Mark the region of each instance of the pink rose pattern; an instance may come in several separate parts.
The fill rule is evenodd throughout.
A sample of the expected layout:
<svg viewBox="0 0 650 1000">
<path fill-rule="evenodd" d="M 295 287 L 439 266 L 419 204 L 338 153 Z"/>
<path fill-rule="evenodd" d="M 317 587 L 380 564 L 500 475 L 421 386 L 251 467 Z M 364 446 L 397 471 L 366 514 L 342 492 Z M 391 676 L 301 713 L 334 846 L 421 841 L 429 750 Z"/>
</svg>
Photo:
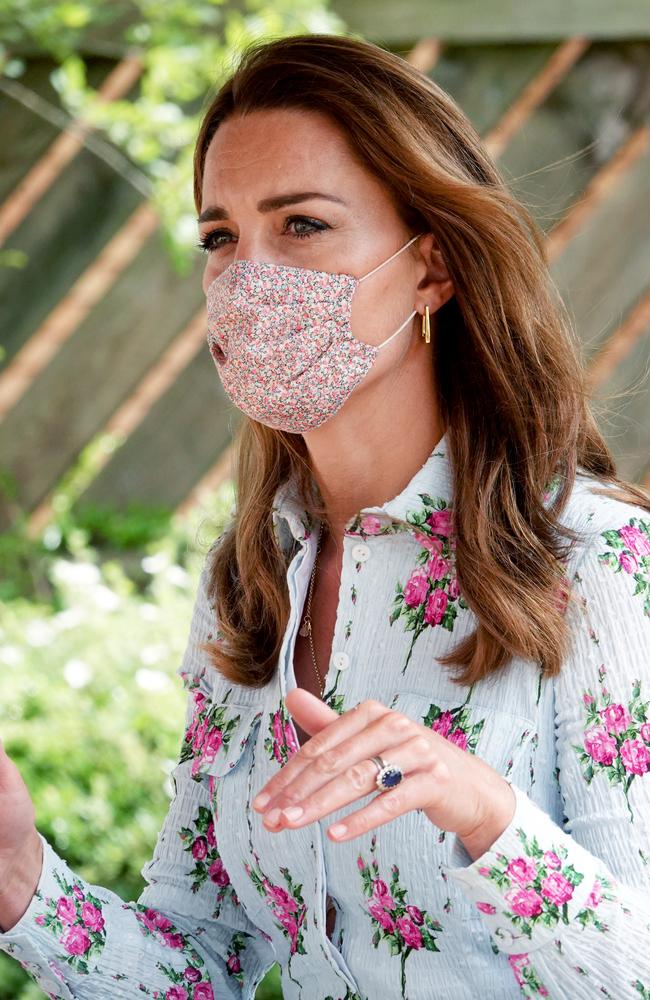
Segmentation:
<svg viewBox="0 0 650 1000">
<path fill-rule="evenodd" d="M 52 933 L 63 947 L 63 952 L 56 957 L 65 962 L 77 972 L 83 974 L 89 974 L 89 961 L 97 959 L 103 949 L 106 939 L 105 923 L 102 913 L 102 901 L 95 896 L 80 882 L 69 884 L 61 873 L 55 869 L 53 875 L 63 894 L 56 899 L 45 896 L 46 910 L 35 917 L 35 923 Z M 37 892 L 37 898 L 41 898 Z"/>
<path fill-rule="evenodd" d="M 508 962 L 512 970 L 523 996 L 528 997 L 549 997 L 549 992 L 541 981 L 538 974 L 530 963 L 530 959 L 528 954 L 525 953 L 521 954 L 508 954 Z"/>
<path fill-rule="evenodd" d="M 598 555 L 598 560 L 618 573 L 626 573 L 634 580 L 636 585 L 633 594 L 643 596 L 643 609 L 646 616 L 650 617 L 650 521 L 632 516 L 627 523 L 619 528 L 603 531 L 601 535 L 607 543 L 608 549 Z"/>
<path fill-rule="evenodd" d="M 144 983 L 139 983 L 138 990 L 156 1000 L 216 1000 L 203 957 L 192 945 L 190 937 L 179 931 L 177 927 L 161 912 L 138 903 L 122 904 L 122 908 L 133 910 L 141 931 L 147 937 L 154 937 L 162 945 L 179 956 L 174 966 L 160 961 L 155 964 L 170 985 L 164 991 L 157 989 L 152 990 Z M 232 968 L 226 962 L 227 971 L 241 982 L 243 981 L 239 956 L 246 945 L 245 939 L 249 936 L 244 932 L 236 932 L 231 939 L 228 956 L 233 956 Z"/>
<path fill-rule="evenodd" d="M 421 547 L 415 567 L 406 583 L 397 582 L 393 608 L 389 620 L 391 626 L 401 618 L 405 631 L 413 633 L 402 672 L 406 671 L 419 636 L 428 628 L 442 627 L 452 632 L 459 608 L 467 609 L 467 604 L 461 594 L 454 569 L 456 544 L 453 532 L 453 511 L 442 498 L 434 499 L 425 494 L 420 494 L 423 504 L 422 510 L 407 513 L 407 521 L 415 528 L 414 535 Z"/>
<path fill-rule="evenodd" d="M 508 955 L 508 961 L 523 996 L 530 997 L 548 997 L 549 993 L 531 964 L 528 953 Z M 609 930 L 608 925 L 601 921 L 597 913 L 597 908 L 603 900 L 614 900 L 615 896 L 609 891 L 612 887 L 612 883 L 604 877 L 597 877 L 584 907 L 574 918 L 584 927 L 592 923 L 601 933 Z M 527 858 L 518 858 L 508 863 L 523 885 L 530 883 L 535 876 L 536 863 Z M 561 860 L 555 851 L 545 851 L 542 856 L 547 866 L 556 869 L 562 866 Z M 491 904 L 478 902 L 476 906 L 482 912 L 492 915 L 496 913 L 496 907 Z M 560 882 L 556 880 L 556 889 L 560 886 Z M 532 878 L 527 877 L 532 874 Z"/>
<path fill-rule="evenodd" d="M 228 898 L 236 907 L 239 902 L 219 853 L 215 836 L 213 816 L 208 808 L 200 805 L 191 827 L 183 827 L 178 833 L 185 846 L 183 850 L 190 855 L 194 865 L 188 872 L 188 876 L 192 879 L 191 892 L 197 892 L 203 884 L 209 881 L 215 885 L 215 906 L 212 916 L 218 920 L 224 900 Z"/>
<path fill-rule="evenodd" d="M 522 855 L 512 858 L 497 852 L 495 864 L 477 869 L 479 874 L 497 886 L 507 906 L 503 912 L 522 933 L 531 938 L 534 928 L 540 924 L 550 928 L 561 922 L 569 925 L 568 906 L 576 888 L 585 877 L 566 861 L 568 852 L 563 845 L 543 850 L 538 843 L 536 837 L 529 839 L 521 828 L 515 832 L 523 847 Z M 477 908 L 483 912 L 492 912 L 486 910 L 477 902 Z"/>
<path fill-rule="evenodd" d="M 598 673 L 601 688 L 600 697 L 596 697 L 590 690 L 583 692 L 582 701 L 585 712 L 585 727 L 582 745 L 573 745 L 582 766 L 583 775 L 588 784 L 598 775 L 603 774 L 612 785 L 621 785 L 632 823 L 634 816 L 629 799 L 629 791 L 634 779 L 650 772 L 650 701 L 644 701 L 641 696 L 641 680 L 633 681 L 631 699 L 624 704 L 615 701 L 605 684 L 606 670 L 602 664 Z"/>
<path fill-rule="evenodd" d="M 290 943 L 289 974 L 291 979 L 291 958 L 296 954 L 306 954 L 303 938 L 303 926 L 306 920 L 307 909 L 302 896 L 302 884 L 295 884 L 287 867 L 279 867 L 287 888 L 273 883 L 262 870 L 257 854 L 253 852 L 255 864 L 244 863 L 244 868 L 258 893 L 262 896 L 272 912 L 275 923 Z"/>
<path fill-rule="evenodd" d="M 438 706 L 431 703 L 427 712 L 422 718 L 425 725 L 462 749 L 472 753 L 476 752 L 479 739 L 485 723 L 485 718 L 473 723 L 471 716 L 471 710 L 467 703 L 455 708 L 443 710 Z"/>
<path fill-rule="evenodd" d="M 398 865 L 392 865 L 389 883 L 380 877 L 379 867 L 375 854 L 377 836 L 373 835 L 370 848 L 371 860 L 368 864 L 362 856 L 358 856 L 357 863 L 364 895 L 367 899 L 366 909 L 374 929 L 372 944 L 376 949 L 383 940 L 389 948 L 391 955 L 399 955 L 401 966 L 401 997 L 406 998 L 406 960 L 412 952 L 423 949 L 434 952 L 439 951 L 435 936 L 443 931 L 442 925 L 425 911 L 407 901 L 407 890 L 400 885 Z"/>
<path fill-rule="evenodd" d="M 276 712 L 269 714 L 269 735 L 263 742 L 268 755 L 272 761 L 276 761 L 281 767 L 287 762 L 291 755 L 299 749 L 289 715 L 281 698 L 280 706 Z"/>
<path fill-rule="evenodd" d="M 191 760 L 191 777 L 200 782 L 202 774 L 208 772 L 218 753 L 226 751 L 233 733 L 240 719 L 239 715 L 226 720 L 228 691 L 220 704 L 211 704 L 196 683 L 194 687 L 194 708 L 192 720 L 185 732 L 180 755 L 180 762 Z"/>
</svg>

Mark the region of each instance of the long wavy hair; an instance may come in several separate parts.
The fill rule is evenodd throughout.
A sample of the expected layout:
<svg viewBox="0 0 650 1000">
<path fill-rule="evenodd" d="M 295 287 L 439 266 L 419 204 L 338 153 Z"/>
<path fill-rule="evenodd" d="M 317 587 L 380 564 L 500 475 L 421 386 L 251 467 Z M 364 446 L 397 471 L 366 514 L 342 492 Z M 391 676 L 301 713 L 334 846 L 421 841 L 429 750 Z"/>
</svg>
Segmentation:
<svg viewBox="0 0 650 1000">
<path fill-rule="evenodd" d="M 461 590 L 477 621 L 476 628 L 438 662 L 450 668 L 457 683 L 470 684 L 501 668 L 514 654 L 539 662 L 547 675 L 557 675 L 568 650 L 569 630 L 564 610 L 569 594 L 561 566 L 577 533 L 557 521 L 570 494 L 578 467 L 601 482 L 600 490 L 650 510 L 650 495 L 617 477 L 614 459 L 598 429 L 589 405 L 586 374 L 572 322 L 549 274 L 543 236 L 530 213 L 510 192 L 469 120 L 446 92 L 403 59 L 371 43 L 345 36 L 310 33 L 249 45 L 231 75 L 214 96 L 202 120 L 194 156 L 194 197 L 200 212 L 206 151 L 217 129 L 227 116 L 265 109 L 298 108 L 327 113 L 342 128 L 362 164 L 391 190 L 401 216 L 412 233 L 434 232 L 456 292 L 435 315 L 432 357 L 440 411 L 446 430 L 454 493 L 455 569 Z M 276 491 L 288 478 L 295 478 L 311 516 L 328 518 L 312 476 L 304 439 L 244 417 L 237 440 L 236 503 L 232 519 L 212 551 L 208 585 L 218 624 L 217 639 L 204 645 L 218 671 L 233 682 L 252 687 L 265 685 L 275 672 L 290 611 L 286 572 L 290 555 L 276 540 L 272 512 Z M 560 485 L 551 505 L 545 502 L 550 481 Z"/>
</svg>

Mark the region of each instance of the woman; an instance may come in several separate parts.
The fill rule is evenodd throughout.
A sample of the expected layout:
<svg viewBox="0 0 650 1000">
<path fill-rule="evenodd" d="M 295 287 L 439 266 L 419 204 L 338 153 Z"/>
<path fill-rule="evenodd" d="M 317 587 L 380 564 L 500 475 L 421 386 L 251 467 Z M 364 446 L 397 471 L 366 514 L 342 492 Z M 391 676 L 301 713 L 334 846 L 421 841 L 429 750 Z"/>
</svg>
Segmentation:
<svg viewBox="0 0 650 1000">
<path fill-rule="evenodd" d="M 650 499 L 641 489 L 622 482 L 591 415 L 573 333 L 551 283 L 538 230 L 507 190 L 468 121 L 445 93 L 400 58 L 356 39 L 311 34 L 255 45 L 209 106 L 197 141 L 195 191 L 203 247 L 210 348 L 226 392 L 246 416 L 240 440 L 237 504 L 230 525 L 206 558 L 181 673 L 188 690 L 187 726 L 175 778 L 175 793 L 138 901 L 129 903 L 73 873 L 34 826 L 33 806 L 13 764 L 3 761 L 0 854 L 4 860 L 0 947 L 23 963 L 50 997 L 249 998 L 274 960 L 281 965 L 285 998 L 413 998 L 650 996 L 648 869 L 650 809 L 650 616 Z"/>
</svg>

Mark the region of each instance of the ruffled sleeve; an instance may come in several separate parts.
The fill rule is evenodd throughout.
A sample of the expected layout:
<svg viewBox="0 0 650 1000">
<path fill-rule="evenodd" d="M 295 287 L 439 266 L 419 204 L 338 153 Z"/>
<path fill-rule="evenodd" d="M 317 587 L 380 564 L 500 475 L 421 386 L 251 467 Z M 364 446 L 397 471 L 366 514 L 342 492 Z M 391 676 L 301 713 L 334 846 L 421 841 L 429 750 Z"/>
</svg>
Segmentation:
<svg viewBox="0 0 650 1000">
<path fill-rule="evenodd" d="M 200 706 L 210 695 L 210 678 L 200 646 L 214 630 L 214 619 L 206 596 L 207 566 L 206 559 L 194 608 L 189 639 L 179 673 L 188 691 L 184 736 L 179 761 L 172 773 L 174 794 L 151 860 L 141 870 L 147 884 L 137 901 L 125 902 L 112 891 L 89 883 L 67 865 L 41 833 L 43 864 L 37 888 L 25 913 L 13 927 L 0 935 L 0 949 L 18 960 L 49 998 L 92 1000 L 148 996 L 198 1000 L 250 997 L 274 958 L 273 949 L 243 912 L 220 858 L 212 823 L 210 782 L 203 776 L 192 777 L 192 758 L 185 750 Z"/>
<path fill-rule="evenodd" d="M 641 508 L 620 502 L 611 506 L 613 519 L 587 546 L 574 580 L 575 644 L 559 676 L 553 679 L 558 777 L 566 819 L 560 827 L 515 784 L 516 810 L 509 825 L 487 852 L 473 862 L 457 842 L 448 874 L 472 900 L 489 928 L 494 946 L 506 955 L 523 995 L 591 1000 L 599 995 L 624 1000 L 650 999 L 650 691 L 650 522 Z"/>
</svg>

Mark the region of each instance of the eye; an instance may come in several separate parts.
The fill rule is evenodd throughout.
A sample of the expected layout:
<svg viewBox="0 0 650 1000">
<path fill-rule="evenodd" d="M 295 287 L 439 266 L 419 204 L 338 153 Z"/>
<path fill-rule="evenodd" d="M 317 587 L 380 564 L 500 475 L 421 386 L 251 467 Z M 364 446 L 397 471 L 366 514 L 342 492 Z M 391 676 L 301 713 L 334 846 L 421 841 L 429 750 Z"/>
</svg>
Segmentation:
<svg viewBox="0 0 650 1000">
<path fill-rule="evenodd" d="M 222 229 L 218 229 L 210 232 L 201 237 L 199 241 L 196 245 L 205 252 L 211 252 L 226 244 L 219 242 L 219 237 L 224 236 L 230 236 L 234 235 L 230 231 Z"/>
<path fill-rule="evenodd" d="M 296 238 L 300 239 L 311 236 L 316 232 L 320 232 L 330 228 L 327 224 L 315 219 L 305 216 L 296 215 L 287 217 L 285 221 L 285 231 L 288 226 L 295 224 L 302 225 L 306 224 L 309 228 L 308 231 L 293 232 L 292 235 Z"/>
<path fill-rule="evenodd" d="M 316 219 L 299 215 L 294 215 L 286 217 L 282 231 L 296 239 L 303 239 L 331 228 L 328 224 Z M 223 239 L 225 237 L 232 237 L 233 233 L 225 229 L 216 229 L 200 237 L 197 247 L 205 252 L 213 252 L 225 246 L 232 241 Z M 299 227 L 298 232 L 294 227 L 293 231 L 289 232 L 290 225 Z"/>
</svg>

